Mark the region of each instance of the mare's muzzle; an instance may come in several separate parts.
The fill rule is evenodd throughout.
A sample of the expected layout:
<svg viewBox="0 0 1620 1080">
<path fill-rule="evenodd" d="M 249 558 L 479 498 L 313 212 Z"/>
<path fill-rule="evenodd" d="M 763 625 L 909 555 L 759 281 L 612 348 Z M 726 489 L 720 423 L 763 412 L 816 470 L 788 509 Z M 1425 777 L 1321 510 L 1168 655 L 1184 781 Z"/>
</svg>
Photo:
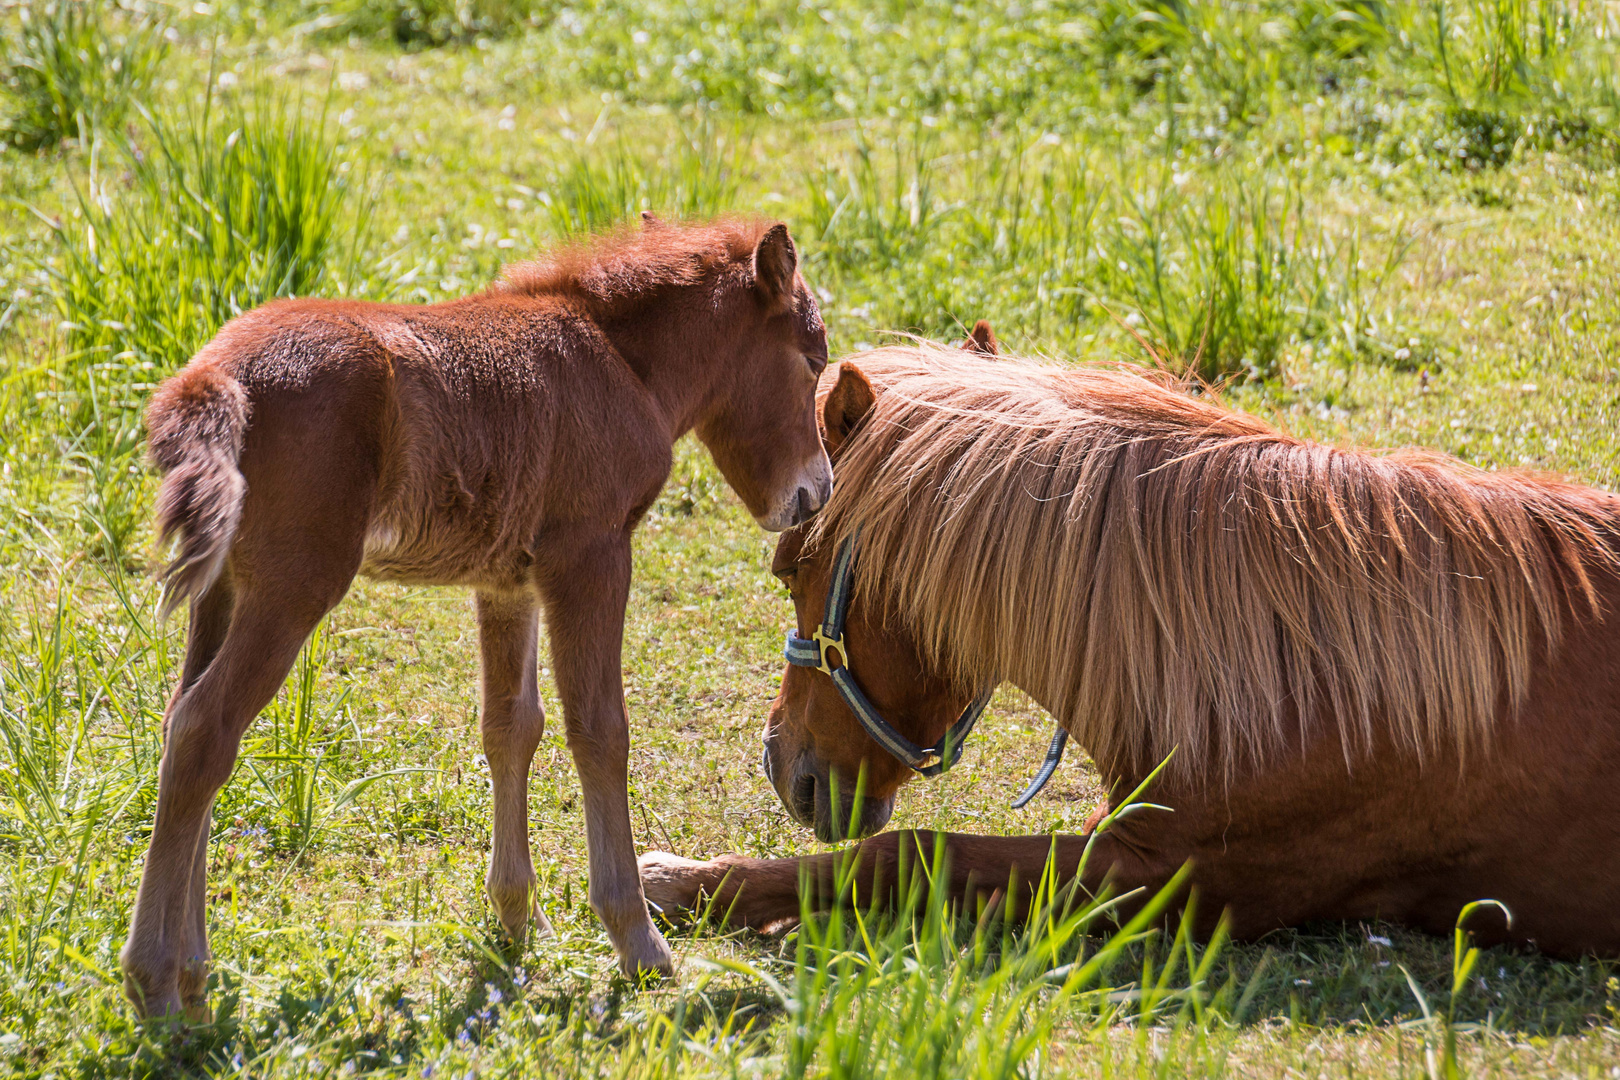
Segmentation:
<svg viewBox="0 0 1620 1080">
<path fill-rule="evenodd" d="M 894 809 L 894 797 L 879 799 L 857 794 L 857 783 L 834 776 L 802 755 L 786 764 L 775 762 L 769 742 L 762 758 L 762 768 L 788 812 L 798 823 L 812 828 L 819 840 L 830 843 L 873 835 L 888 823 Z"/>
</svg>

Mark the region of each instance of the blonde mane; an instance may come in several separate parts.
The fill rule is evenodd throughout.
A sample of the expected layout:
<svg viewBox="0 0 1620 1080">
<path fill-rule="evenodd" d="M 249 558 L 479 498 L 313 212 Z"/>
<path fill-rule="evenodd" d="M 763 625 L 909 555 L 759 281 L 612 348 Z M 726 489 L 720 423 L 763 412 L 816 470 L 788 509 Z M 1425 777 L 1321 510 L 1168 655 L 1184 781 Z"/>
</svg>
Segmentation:
<svg viewBox="0 0 1620 1080">
<path fill-rule="evenodd" d="M 1183 775 L 1235 775 L 1273 761 L 1321 725 L 1336 726 L 1348 761 L 1389 742 L 1423 756 L 1449 744 L 1465 755 L 1524 699 L 1534 666 L 1556 647 L 1565 614 L 1601 615 L 1592 571 L 1615 566 L 1620 500 L 1598 491 L 1521 473 L 1488 473 L 1427 451 L 1376 453 L 1313 444 L 1181 391 L 1165 377 L 1140 369 L 1059 369 L 925 345 L 885 347 L 849 358 L 872 381 L 878 401 L 838 454 L 834 498 L 818 517 L 809 543 L 837 542 L 859 530 L 856 604 L 873 603 L 916 636 L 928 661 L 970 687 L 1009 679 L 1041 699 L 1101 763 L 1152 765 L 1177 748 L 1172 768 Z"/>
<path fill-rule="evenodd" d="M 629 225 L 555 249 L 540 259 L 508 264 L 490 292 L 528 295 L 565 294 L 583 301 L 593 312 L 621 315 L 626 304 L 640 303 L 661 288 L 695 285 L 736 265 L 751 270 L 750 256 L 772 223 L 766 221 L 740 218 L 723 218 L 707 223 L 673 225 L 655 222 L 648 226 Z"/>
</svg>

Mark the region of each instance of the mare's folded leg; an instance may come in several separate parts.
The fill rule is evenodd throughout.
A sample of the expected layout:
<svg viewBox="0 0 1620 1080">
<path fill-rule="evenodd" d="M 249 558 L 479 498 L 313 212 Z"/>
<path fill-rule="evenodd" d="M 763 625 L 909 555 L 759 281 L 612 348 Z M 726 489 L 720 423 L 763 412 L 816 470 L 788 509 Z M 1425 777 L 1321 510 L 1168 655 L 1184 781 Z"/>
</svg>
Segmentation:
<svg viewBox="0 0 1620 1080">
<path fill-rule="evenodd" d="M 852 890 L 859 906 L 893 907 L 902 897 L 902 890 L 919 880 L 918 868 L 932 865 L 939 844 L 947 870 L 934 884 L 946 888 L 948 900 L 971 909 L 1000 893 L 1010 900 L 1014 915 L 1025 910 L 1051 858 L 1060 888 L 1072 881 L 1085 858 L 1084 887 L 1097 892 L 1110 874 L 1125 871 L 1121 885 L 1132 888 L 1144 876 L 1135 856 L 1108 834 L 1098 835 L 1088 858 L 1084 857 L 1089 837 L 1073 835 L 1003 837 L 921 831 L 888 832 L 838 852 L 796 858 L 756 859 L 727 854 L 702 863 L 659 852 L 642 855 L 639 868 L 646 898 L 668 914 L 695 910 L 709 898 L 715 915 L 734 925 L 762 928 L 798 917 L 804 911 L 824 911 Z"/>
</svg>

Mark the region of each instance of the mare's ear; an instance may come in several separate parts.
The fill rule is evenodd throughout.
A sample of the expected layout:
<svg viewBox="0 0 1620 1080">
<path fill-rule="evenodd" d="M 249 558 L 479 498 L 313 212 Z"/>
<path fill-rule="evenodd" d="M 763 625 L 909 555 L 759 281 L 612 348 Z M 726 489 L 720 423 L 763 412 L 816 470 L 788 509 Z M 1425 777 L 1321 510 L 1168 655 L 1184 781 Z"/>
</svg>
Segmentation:
<svg viewBox="0 0 1620 1080">
<path fill-rule="evenodd" d="M 663 221 L 656 216 L 652 211 L 647 210 L 641 212 L 641 220 L 643 229 L 649 231 L 663 227 Z"/>
<path fill-rule="evenodd" d="M 867 414 L 875 404 L 875 395 L 867 375 L 847 361 L 840 364 L 838 380 L 828 394 L 823 407 L 824 441 L 829 453 L 835 452 L 844 444 L 855 427 Z"/>
<path fill-rule="evenodd" d="M 981 319 L 975 323 L 968 338 L 962 342 L 960 348 L 964 350 L 990 356 L 1000 355 L 999 343 L 988 321 Z"/>
<path fill-rule="evenodd" d="M 756 289 L 768 306 L 778 309 L 785 308 L 792 295 L 793 281 L 797 266 L 797 251 L 786 226 L 779 223 L 772 226 L 760 240 L 753 254 L 753 266 Z"/>
</svg>

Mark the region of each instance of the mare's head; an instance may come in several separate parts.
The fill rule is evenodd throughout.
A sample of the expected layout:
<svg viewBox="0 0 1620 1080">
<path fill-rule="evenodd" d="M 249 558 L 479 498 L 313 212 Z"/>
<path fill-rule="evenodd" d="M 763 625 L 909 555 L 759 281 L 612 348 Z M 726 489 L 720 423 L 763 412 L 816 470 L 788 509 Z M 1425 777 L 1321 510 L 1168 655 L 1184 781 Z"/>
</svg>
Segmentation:
<svg viewBox="0 0 1620 1080">
<path fill-rule="evenodd" d="M 815 387 L 828 361 L 827 339 L 815 298 L 799 274 L 796 248 L 785 225 L 777 223 L 762 231 L 741 261 L 741 296 L 720 310 L 726 342 L 715 352 L 733 352 L 725 360 L 712 406 L 698 420 L 694 431 L 712 453 L 718 467 L 759 524 L 768 531 L 780 531 L 808 520 L 831 496 L 832 470 L 817 431 Z"/>
<path fill-rule="evenodd" d="M 826 842 L 873 834 L 888 824 L 898 790 L 913 774 L 911 768 L 891 754 L 866 732 L 827 674 L 814 667 L 788 665 L 765 727 L 764 770 L 790 814 Z M 848 654 L 829 648 L 827 660 L 832 668 L 848 667 L 868 700 L 895 731 L 920 747 L 936 747 L 975 695 L 926 661 L 914 636 L 858 599 L 848 606 L 843 638 Z M 782 534 L 773 559 L 772 572 L 789 590 L 794 605 L 797 636 L 809 639 L 823 623 L 837 547 L 826 541 L 807 543 L 807 527 L 796 527 Z M 874 390 L 867 376 L 847 361 L 823 397 L 821 412 L 826 447 L 834 458 L 875 404 Z M 988 324 L 981 322 L 960 348 L 993 355 L 997 348 Z"/>
</svg>

